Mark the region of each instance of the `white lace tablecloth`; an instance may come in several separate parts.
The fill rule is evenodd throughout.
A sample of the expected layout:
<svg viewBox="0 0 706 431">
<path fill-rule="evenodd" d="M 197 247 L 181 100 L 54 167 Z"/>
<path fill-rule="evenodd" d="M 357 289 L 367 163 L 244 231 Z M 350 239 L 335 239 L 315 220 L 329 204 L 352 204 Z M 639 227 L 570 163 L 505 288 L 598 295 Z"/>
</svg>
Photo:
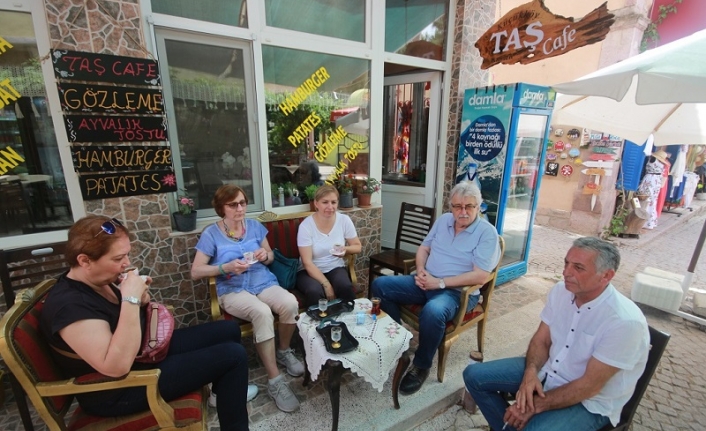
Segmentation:
<svg viewBox="0 0 706 431">
<path fill-rule="evenodd" d="M 306 352 L 306 364 L 313 380 L 317 379 L 322 368 L 328 360 L 340 361 L 344 367 L 362 377 L 380 392 L 389 376 L 391 369 L 395 367 L 402 354 L 409 348 L 409 344 L 412 334 L 402 326 L 386 315 L 375 321 L 366 313 L 365 325 L 356 325 L 356 312 L 361 311 L 369 312 L 372 303 L 367 299 L 356 299 L 354 311 L 334 317 L 334 319 L 345 323 L 349 331 L 359 342 L 359 346 L 354 350 L 341 354 L 329 353 L 326 349 L 322 338 L 316 330 L 319 321 L 311 318 L 306 313 L 302 313 L 297 323 L 300 335 L 303 339 Z"/>
</svg>

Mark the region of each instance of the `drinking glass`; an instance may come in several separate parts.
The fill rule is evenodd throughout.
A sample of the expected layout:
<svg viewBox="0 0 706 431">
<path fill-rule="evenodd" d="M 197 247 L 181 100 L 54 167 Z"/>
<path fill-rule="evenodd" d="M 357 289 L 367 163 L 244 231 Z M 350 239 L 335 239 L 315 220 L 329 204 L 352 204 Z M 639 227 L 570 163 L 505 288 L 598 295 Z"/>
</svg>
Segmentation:
<svg viewBox="0 0 706 431">
<path fill-rule="evenodd" d="M 339 326 L 332 326 L 331 329 L 331 338 L 333 342 L 332 345 L 333 348 L 338 348 L 341 346 L 340 342 L 342 334 L 342 328 Z"/>
<path fill-rule="evenodd" d="M 378 297 L 374 297 L 370 299 L 372 303 L 371 314 L 378 315 L 380 314 L 380 305 L 381 299 Z"/>
<path fill-rule="evenodd" d="M 319 299 L 318 304 L 319 312 L 320 310 L 319 316 L 324 317 L 327 315 L 326 311 L 328 307 L 328 300 L 326 299 Z"/>
</svg>

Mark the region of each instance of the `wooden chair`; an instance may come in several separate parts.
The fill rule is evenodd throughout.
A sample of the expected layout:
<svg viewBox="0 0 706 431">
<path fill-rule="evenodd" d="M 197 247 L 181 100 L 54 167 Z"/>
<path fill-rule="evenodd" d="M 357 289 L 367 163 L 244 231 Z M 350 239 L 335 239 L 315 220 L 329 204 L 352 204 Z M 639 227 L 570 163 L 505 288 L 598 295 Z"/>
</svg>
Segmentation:
<svg viewBox="0 0 706 431">
<path fill-rule="evenodd" d="M 32 211 L 29 197 L 20 180 L 14 180 L 0 183 L 0 225 L 5 229 L 7 233 L 11 233 L 11 227 L 14 226 L 20 228 L 25 225 L 25 221 L 29 221 L 33 229 L 36 228 L 35 220 Z"/>
<path fill-rule="evenodd" d="M 602 428 L 600 431 L 627 431 L 631 426 L 633 417 L 648 386 L 651 379 L 655 372 L 671 336 L 668 334 L 650 327 L 649 326 L 650 340 L 650 349 L 648 355 L 648 359 L 644 370 L 636 385 L 635 390 L 631 397 L 622 409 L 619 423 L 614 427 L 610 424 Z"/>
<path fill-rule="evenodd" d="M 396 274 L 410 274 L 416 265 L 415 260 L 416 253 L 400 247 L 406 243 L 407 247 L 415 249 L 419 247 L 433 225 L 435 217 L 433 208 L 403 202 L 401 207 L 394 249 L 386 250 L 370 256 L 369 275 L 369 287 L 375 277 L 385 275 L 382 269 L 387 269 Z"/>
<path fill-rule="evenodd" d="M 310 213 L 291 214 L 280 216 L 271 212 L 265 212 L 257 218 L 268 229 L 267 240 L 272 249 L 278 248 L 286 257 L 295 259 L 299 257 L 299 250 L 297 244 L 297 234 L 299 225 Z M 251 337 L 253 333 L 252 323 L 241 320 L 225 312 L 219 305 L 216 284 L 216 277 L 209 277 L 208 283 L 212 320 L 235 320 L 239 322 L 242 337 Z M 355 263 L 356 255 L 349 255 L 345 257 L 349 276 L 356 291 L 356 296 L 359 297 L 363 294 L 357 286 L 357 277 L 355 271 Z M 302 296 L 294 288 L 291 292 L 296 296 L 299 303 L 300 312 L 304 312 Z M 275 328 L 278 322 L 275 316 Z"/>
<path fill-rule="evenodd" d="M 35 285 L 41 281 L 51 277 L 55 277 L 69 269 L 64 257 L 65 242 L 0 251 L 0 280 L 3 290 L 4 301 L 8 311 L 15 302 L 15 292 Z M 12 372 L 8 376 L 23 424 L 26 431 L 34 430 L 25 394 Z"/>
<path fill-rule="evenodd" d="M 161 398 L 157 384 L 160 370 L 133 371 L 120 378 L 111 378 L 96 373 L 78 378 L 65 379 L 61 371 L 54 362 L 46 342 L 39 329 L 40 316 L 46 295 L 55 283 L 54 278 L 42 282 L 34 288 L 20 292 L 18 302 L 0 319 L 0 354 L 11 372 L 15 375 L 42 419 L 51 431 L 67 430 L 71 431 L 86 430 L 136 431 L 143 430 L 206 430 L 207 416 L 206 398 L 204 390 L 194 392 L 168 403 Z M 121 417 L 100 417 L 92 416 L 83 411 L 80 406 L 73 410 L 67 425 L 66 420 L 75 394 L 138 386 L 144 386 L 147 393 L 150 411 Z"/>
<path fill-rule="evenodd" d="M 462 287 L 459 310 L 452 320 L 447 323 L 445 332 L 441 343 L 438 349 L 438 368 L 437 375 L 439 382 L 443 382 L 446 359 L 452 345 L 462 333 L 477 324 L 477 337 L 478 351 L 483 353 L 485 326 L 489 315 L 490 303 L 496 283 L 498 271 L 505 247 L 504 239 L 499 235 L 499 243 L 501 252 L 499 262 L 491 274 L 489 280 L 482 286 L 477 285 Z M 419 331 L 419 315 L 423 307 L 422 305 L 404 305 L 400 306 L 402 320 L 412 326 L 415 330 Z M 470 294 L 479 289 L 482 296 L 475 308 L 467 312 L 466 311 Z"/>
</svg>

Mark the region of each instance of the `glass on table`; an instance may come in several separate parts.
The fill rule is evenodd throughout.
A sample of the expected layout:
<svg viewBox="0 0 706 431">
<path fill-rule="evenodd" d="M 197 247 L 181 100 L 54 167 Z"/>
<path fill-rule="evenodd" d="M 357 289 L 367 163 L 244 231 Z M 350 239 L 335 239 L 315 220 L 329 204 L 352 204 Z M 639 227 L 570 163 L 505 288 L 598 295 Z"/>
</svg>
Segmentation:
<svg viewBox="0 0 706 431">
<path fill-rule="evenodd" d="M 341 345 L 340 342 L 342 335 L 342 327 L 338 326 L 332 326 L 331 329 L 331 336 L 332 342 L 333 340 L 332 347 L 335 349 L 340 348 Z"/>
<path fill-rule="evenodd" d="M 318 304 L 318 308 L 320 312 L 318 316 L 323 317 L 327 316 L 326 309 L 327 311 L 328 305 L 328 300 L 324 298 L 325 299 L 319 299 Z"/>
<path fill-rule="evenodd" d="M 380 314 L 380 307 L 381 299 L 378 297 L 372 297 L 371 300 L 372 303 L 371 314 L 378 315 Z"/>
</svg>

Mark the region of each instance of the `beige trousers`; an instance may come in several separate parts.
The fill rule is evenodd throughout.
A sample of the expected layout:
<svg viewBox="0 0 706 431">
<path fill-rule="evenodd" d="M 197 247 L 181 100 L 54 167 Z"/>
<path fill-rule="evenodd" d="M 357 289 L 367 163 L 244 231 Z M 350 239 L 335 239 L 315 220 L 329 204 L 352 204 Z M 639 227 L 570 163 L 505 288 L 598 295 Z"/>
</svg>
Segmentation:
<svg viewBox="0 0 706 431">
<path fill-rule="evenodd" d="M 298 303 L 296 297 L 285 289 L 277 285 L 274 285 L 264 289 L 259 295 L 254 295 L 244 290 L 236 293 L 229 293 L 219 297 L 219 303 L 226 312 L 240 319 L 250 321 L 253 326 L 254 337 L 256 344 L 274 338 L 274 318 L 273 313 L 278 315 L 280 324 L 295 324 L 295 318 L 298 313 Z"/>
</svg>

